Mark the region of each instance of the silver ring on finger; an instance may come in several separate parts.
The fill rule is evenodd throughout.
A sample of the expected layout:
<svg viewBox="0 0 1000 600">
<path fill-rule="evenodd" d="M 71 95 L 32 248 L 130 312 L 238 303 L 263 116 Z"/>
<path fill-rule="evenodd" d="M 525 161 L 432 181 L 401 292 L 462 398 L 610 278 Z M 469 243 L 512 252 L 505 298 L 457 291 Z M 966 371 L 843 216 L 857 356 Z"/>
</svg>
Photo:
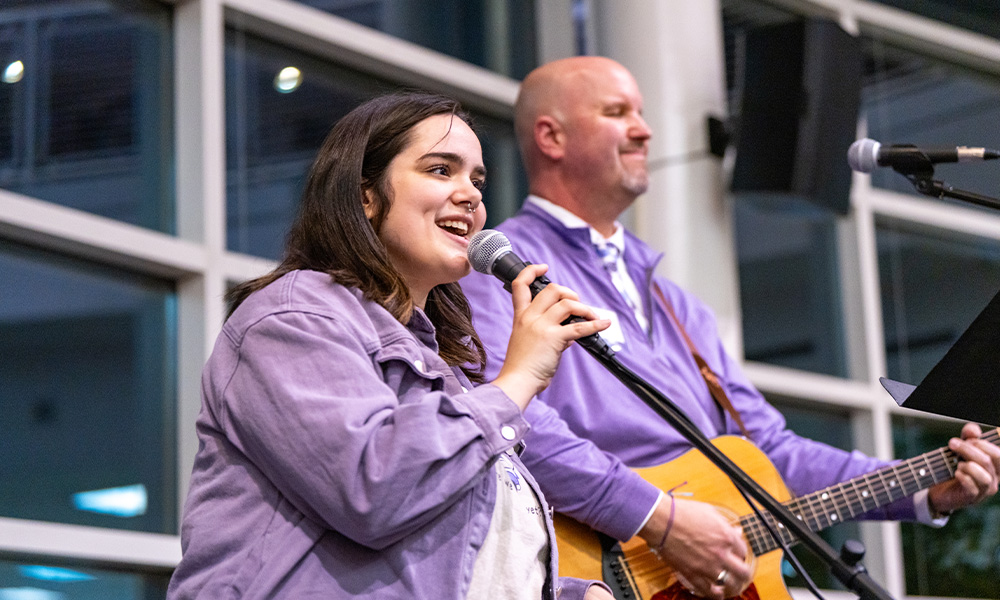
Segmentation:
<svg viewBox="0 0 1000 600">
<path fill-rule="evenodd" d="M 729 573 L 727 569 L 723 569 L 715 579 L 713 583 L 718 586 L 724 587 L 729 577 Z"/>
</svg>

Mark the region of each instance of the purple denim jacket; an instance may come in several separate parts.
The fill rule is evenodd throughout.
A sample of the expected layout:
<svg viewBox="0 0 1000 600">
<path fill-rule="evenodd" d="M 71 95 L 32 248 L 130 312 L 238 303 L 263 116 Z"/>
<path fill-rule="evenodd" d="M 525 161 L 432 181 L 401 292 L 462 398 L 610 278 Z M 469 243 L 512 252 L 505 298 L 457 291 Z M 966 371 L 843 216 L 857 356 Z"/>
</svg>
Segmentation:
<svg viewBox="0 0 1000 600">
<path fill-rule="evenodd" d="M 577 292 L 583 303 L 617 314 L 624 342 L 616 357 L 676 403 L 708 437 L 741 433 L 714 401 L 683 339 L 651 294 L 653 280 L 659 285 L 701 354 L 718 376 L 758 447 L 768 455 L 794 493 L 799 495 L 843 481 L 888 464 L 855 451 L 847 452 L 798 436 L 786 428 L 784 418 L 752 385 L 736 361 L 726 353 L 717 333 L 714 316 L 705 304 L 653 271 L 661 256 L 627 231 L 623 260 L 641 293 L 652 331 L 647 336 L 603 267 L 587 228 L 570 228 L 529 201 L 519 213 L 496 228 L 507 235 L 516 253 L 526 261 L 549 264 L 548 278 Z M 549 387 L 530 404 L 524 414 L 531 424 L 522 458 L 538 479 L 549 501 L 557 510 L 623 541 L 637 532 L 660 493 L 627 467 L 648 467 L 665 463 L 690 449 L 691 444 L 580 347 L 568 348 Z M 460 282 L 473 310 L 474 323 L 488 353 L 488 378 L 496 375 L 505 354 L 512 314 L 510 297 L 495 277 L 473 272 Z M 914 519 L 913 500 L 904 499 L 866 514 L 865 518 Z"/>
<path fill-rule="evenodd" d="M 362 299 L 360 292 L 333 283 L 327 274 L 296 270 L 249 297 L 226 322 L 203 373 L 203 405 L 197 421 L 199 444 L 182 525 L 183 557 L 170 582 L 169 599 L 355 598 L 464 599 L 477 554 L 489 527 L 496 494 L 496 479 L 487 475 L 496 455 L 515 446 L 529 429 L 516 404 L 491 384 L 475 388 L 438 356 L 433 327 L 419 309 L 405 328 L 379 305 Z M 555 543 L 542 599 L 582 599 L 589 583 L 557 578 Z M 535 482 L 525 470 L 526 479 L 549 510 Z"/>
</svg>

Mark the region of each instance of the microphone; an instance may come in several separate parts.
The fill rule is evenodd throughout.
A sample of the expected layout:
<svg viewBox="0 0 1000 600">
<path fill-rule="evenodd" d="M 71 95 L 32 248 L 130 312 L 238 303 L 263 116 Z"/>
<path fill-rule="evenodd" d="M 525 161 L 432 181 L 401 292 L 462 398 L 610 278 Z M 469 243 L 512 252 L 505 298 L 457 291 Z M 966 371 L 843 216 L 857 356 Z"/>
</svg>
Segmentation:
<svg viewBox="0 0 1000 600">
<path fill-rule="evenodd" d="M 895 145 L 886 147 L 874 140 L 867 138 L 853 142 L 848 151 L 848 162 L 852 170 L 863 173 L 871 173 L 875 168 L 887 166 L 907 172 L 912 172 L 914 167 L 925 166 L 931 164 L 990 160 L 1000 158 L 1000 152 L 989 148 L 960 146 L 952 147 L 921 148 L 913 145 Z"/>
<path fill-rule="evenodd" d="M 511 283 L 528 264 L 519 258 L 513 251 L 510 241 L 502 232 L 490 229 L 484 229 L 473 236 L 468 247 L 468 257 L 473 269 L 481 273 L 494 276 L 504 283 L 504 288 L 510 293 Z M 615 354 L 608 344 L 597 333 L 576 340 L 595 356 L 609 358 Z M 533 298 L 552 281 L 544 276 L 538 276 L 529 285 Z M 580 316 L 571 316 L 562 324 L 587 321 Z"/>
</svg>

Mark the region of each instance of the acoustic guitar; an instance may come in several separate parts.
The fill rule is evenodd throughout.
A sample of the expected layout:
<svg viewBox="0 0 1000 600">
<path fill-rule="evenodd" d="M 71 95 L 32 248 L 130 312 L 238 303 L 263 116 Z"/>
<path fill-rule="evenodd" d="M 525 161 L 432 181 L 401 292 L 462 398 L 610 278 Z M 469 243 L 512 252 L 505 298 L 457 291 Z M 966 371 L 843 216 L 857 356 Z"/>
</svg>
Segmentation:
<svg viewBox="0 0 1000 600">
<path fill-rule="evenodd" d="M 813 530 L 818 531 L 887 504 L 954 477 L 959 459 L 949 448 L 941 448 L 821 490 L 793 499 L 777 470 L 763 452 L 744 438 L 727 436 L 714 439 L 713 444 Z M 673 572 L 638 536 L 621 543 L 557 512 L 555 522 L 561 575 L 600 580 L 608 584 L 619 600 L 667 600 L 696 598 L 680 584 Z M 781 575 L 782 552 L 779 544 L 726 476 L 698 450 L 691 451 L 663 465 L 635 470 L 646 480 L 665 491 L 683 484 L 677 491 L 691 494 L 691 499 L 707 502 L 737 515 L 750 549 L 756 558 L 756 571 L 750 586 L 738 597 L 742 600 L 792 600 Z M 796 543 L 793 535 L 766 513 L 762 512 L 775 532 L 789 545 Z M 984 433 L 983 439 L 1000 446 L 1000 427 Z"/>
</svg>

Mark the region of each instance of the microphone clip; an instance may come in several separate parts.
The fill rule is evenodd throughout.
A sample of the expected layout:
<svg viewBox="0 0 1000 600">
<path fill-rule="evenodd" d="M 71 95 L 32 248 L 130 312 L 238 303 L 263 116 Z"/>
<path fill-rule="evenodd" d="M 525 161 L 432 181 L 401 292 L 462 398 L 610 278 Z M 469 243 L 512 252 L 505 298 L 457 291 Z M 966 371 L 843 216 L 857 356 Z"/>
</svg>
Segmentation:
<svg viewBox="0 0 1000 600">
<path fill-rule="evenodd" d="M 934 178 L 934 162 L 924 151 L 911 144 L 899 144 L 890 146 L 894 152 L 894 159 L 891 165 L 892 169 L 906 177 L 916 186 L 918 180 Z"/>
</svg>

